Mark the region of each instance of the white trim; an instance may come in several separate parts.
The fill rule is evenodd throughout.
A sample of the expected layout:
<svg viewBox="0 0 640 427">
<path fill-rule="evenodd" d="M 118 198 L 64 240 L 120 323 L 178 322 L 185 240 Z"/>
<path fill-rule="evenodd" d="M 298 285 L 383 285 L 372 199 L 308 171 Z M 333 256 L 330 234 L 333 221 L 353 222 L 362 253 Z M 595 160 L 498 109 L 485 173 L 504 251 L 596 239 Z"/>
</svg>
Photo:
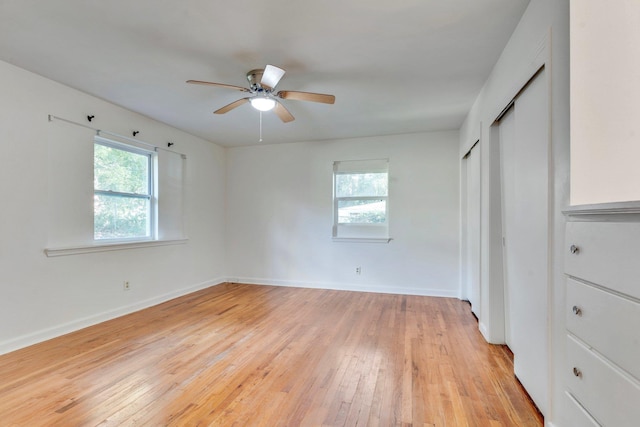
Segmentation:
<svg viewBox="0 0 640 427">
<path fill-rule="evenodd" d="M 228 282 L 245 284 L 275 286 L 334 290 L 377 293 L 388 294 L 409 295 L 439 297 L 455 298 L 459 300 L 459 289 L 452 290 L 430 289 L 415 286 L 409 287 L 397 287 L 378 285 L 366 285 L 349 283 L 327 282 L 314 282 L 287 280 L 279 280 L 260 278 L 239 277 L 234 277 L 233 281 L 229 278 Z"/>
<path fill-rule="evenodd" d="M 130 242 L 125 243 L 121 242 L 117 243 L 99 244 L 85 246 L 81 246 L 58 248 L 48 248 L 44 249 L 44 252 L 47 257 L 55 257 L 81 254 L 103 252 L 151 247 L 184 244 L 188 242 L 188 238 L 183 239 L 167 240 L 157 240 Z"/>
<path fill-rule="evenodd" d="M 479 318 L 478 320 L 478 328 L 481 333 L 486 341 L 491 344 L 504 344 L 504 340 L 496 341 L 493 339 L 496 337 L 492 337 L 489 333 L 488 329 L 485 323 L 483 323 Z"/>
<path fill-rule="evenodd" d="M 331 239 L 335 242 L 361 243 L 388 243 L 394 239 L 390 238 L 359 238 L 339 237 L 334 237 Z"/>
<path fill-rule="evenodd" d="M 62 324 L 54 326 L 12 339 L 0 343 L 0 355 L 4 354 L 60 336 L 119 317 L 157 305 L 162 303 L 197 291 L 221 284 L 226 282 L 226 278 L 216 278 L 184 288 L 179 289 L 162 295 L 157 296 L 126 306 L 117 308 Z"/>
<path fill-rule="evenodd" d="M 616 214 L 636 214 L 640 213 L 640 201 L 629 201 L 627 202 L 616 202 L 595 204 L 577 205 L 570 206 L 563 210 L 562 213 L 568 216 L 593 215 Z"/>
</svg>

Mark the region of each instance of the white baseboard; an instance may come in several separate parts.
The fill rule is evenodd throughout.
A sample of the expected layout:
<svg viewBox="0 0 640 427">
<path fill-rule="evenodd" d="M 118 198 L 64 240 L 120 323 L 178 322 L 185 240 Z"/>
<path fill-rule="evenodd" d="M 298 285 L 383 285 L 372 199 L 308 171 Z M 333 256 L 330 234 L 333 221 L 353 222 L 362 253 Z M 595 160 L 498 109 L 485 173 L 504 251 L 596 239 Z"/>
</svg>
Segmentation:
<svg viewBox="0 0 640 427">
<path fill-rule="evenodd" d="M 479 321 L 479 329 L 481 333 L 487 342 L 490 342 L 486 325 L 481 321 Z"/>
<path fill-rule="evenodd" d="M 211 280 L 177 290 L 145 300 L 59 325 L 14 338 L 0 343 L 0 355 L 4 354 L 100 323 L 141 310 L 190 293 L 226 282 L 244 283 L 248 284 L 306 288 L 394 294 L 459 298 L 459 290 L 426 289 L 413 287 L 396 287 L 354 284 L 336 283 L 305 282 L 241 277 L 226 277 Z"/>
<path fill-rule="evenodd" d="M 459 298 L 459 290 L 428 289 L 413 287 L 400 287 L 384 286 L 368 285 L 344 283 L 318 282 L 305 282 L 285 280 L 277 280 L 261 278 L 239 277 L 235 277 L 227 281 L 248 284 L 304 288 L 337 290 L 393 294 L 441 297 Z"/>
<path fill-rule="evenodd" d="M 111 310 L 38 331 L 9 340 L 0 343 L 0 355 L 4 354 L 32 345 L 66 334 L 134 312 L 204 289 L 213 286 L 226 282 L 226 278 L 218 278 L 180 289 L 161 295 Z"/>
</svg>

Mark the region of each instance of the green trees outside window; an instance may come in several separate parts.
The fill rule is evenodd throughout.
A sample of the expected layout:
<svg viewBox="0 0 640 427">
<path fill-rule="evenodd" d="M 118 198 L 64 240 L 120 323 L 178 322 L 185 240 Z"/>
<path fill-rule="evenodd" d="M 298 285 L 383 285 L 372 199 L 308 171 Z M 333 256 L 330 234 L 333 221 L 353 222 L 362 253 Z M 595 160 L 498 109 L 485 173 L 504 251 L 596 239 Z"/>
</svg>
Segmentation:
<svg viewBox="0 0 640 427">
<path fill-rule="evenodd" d="M 94 239 L 98 240 L 113 239 L 151 238 L 151 210 L 152 188 L 151 184 L 152 154 L 140 151 L 121 148 L 96 142 L 94 146 Z"/>
<path fill-rule="evenodd" d="M 337 203 L 338 219 L 338 224 L 381 224 L 386 223 L 388 186 L 388 172 L 380 173 L 340 173 L 335 175 L 335 195 Z"/>
</svg>

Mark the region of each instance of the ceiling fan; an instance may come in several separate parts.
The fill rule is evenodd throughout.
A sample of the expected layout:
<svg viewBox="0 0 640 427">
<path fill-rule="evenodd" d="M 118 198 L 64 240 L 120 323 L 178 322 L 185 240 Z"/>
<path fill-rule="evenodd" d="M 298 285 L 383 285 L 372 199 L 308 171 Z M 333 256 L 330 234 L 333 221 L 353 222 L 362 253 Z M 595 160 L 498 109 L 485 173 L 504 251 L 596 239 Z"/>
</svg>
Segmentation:
<svg viewBox="0 0 640 427">
<path fill-rule="evenodd" d="M 216 114 L 224 114 L 248 102 L 256 109 L 260 111 L 269 111 L 273 109 L 276 114 L 285 123 L 295 120 L 293 116 L 277 98 L 289 100 L 295 100 L 308 101 L 329 104 L 334 104 L 335 100 L 335 95 L 295 91 L 282 91 L 274 92 L 275 88 L 285 73 L 283 69 L 270 65 L 266 65 L 265 69 L 255 69 L 248 72 L 246 76 L 250 84 L 250 88 L 226 84 L 194 80 L 188 80 L 187 83 L 213 86 L 242 91 L 250 93 L 252 95 L 233 102 L 213 112 Z"/>
</svg>

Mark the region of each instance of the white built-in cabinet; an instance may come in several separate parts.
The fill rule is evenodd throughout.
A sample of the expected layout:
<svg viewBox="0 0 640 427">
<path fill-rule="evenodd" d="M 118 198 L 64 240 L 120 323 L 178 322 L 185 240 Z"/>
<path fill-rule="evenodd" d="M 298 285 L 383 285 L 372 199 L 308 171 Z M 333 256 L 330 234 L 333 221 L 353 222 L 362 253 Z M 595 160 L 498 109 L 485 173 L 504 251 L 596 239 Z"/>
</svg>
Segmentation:
<svg viewBox="0 0 640 427">
<path fill-rule="evenodd" d="M 640 426 L 640 202 L 636 201 L 640 196 L 638 159 L 639 155 L 640 111 L 638 100 L 640 93 L 640 0 L 570 0 L 570 20 L 571 180 L 571 203 L 577 205 L 566 210 L 567 220 L 565 247 L 565 291 L 564 317 L 566 328 L 563 369 L 564 399 L 561 405 L 562 419 L 561 427 L 575 427 L 600 425 L 613 427 Z M 588 203 L 602 203 L 597 205 L 580 205 Z"/>
<path fill-rule="evenodd" d="M 640 426 L 640 203 L 632 202 L 574 207 L 567 211 L 565 272 L 566 299 L 565 310 L 566 330 L 565 353 L 565 408 L 563 425 L 574 427 L 599 425 L 615 427 Z"/>
</svg>

